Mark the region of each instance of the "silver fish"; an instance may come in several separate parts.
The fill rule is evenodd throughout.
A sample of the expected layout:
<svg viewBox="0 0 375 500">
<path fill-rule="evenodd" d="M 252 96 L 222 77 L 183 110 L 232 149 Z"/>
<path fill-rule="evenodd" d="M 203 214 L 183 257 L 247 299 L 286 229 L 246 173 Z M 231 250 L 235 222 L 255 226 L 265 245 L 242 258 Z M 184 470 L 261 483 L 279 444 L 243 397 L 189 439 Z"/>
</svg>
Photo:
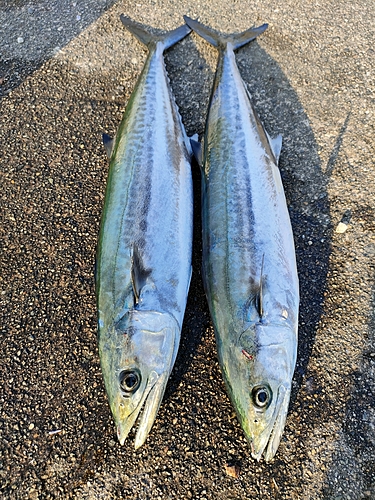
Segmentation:
<svg viewBox="0 0 375 500">
<path fill-rule="evenodd" d="M 110 154 L 110 165 L 98 244 L 96 281 L 98 314 L 98 341 L 101 366 L 109 402 L 116 425 L 119 440 L 122 445 L 134 424 L 139 423 L 134 444 L 136 449 L 143 444 L 153 424 L 165 391 L 166 385 L 177 355 L 191 274 L 193 196 L 190 160 L 191 150 L 169 83 L 162 53 L 191 32 L 186 25 L 163 35 L 151 35 L 138 24 L 121 15 L 121 20 L 127 29 L 149 48 L 149 53 L 142 72 L 133 91 L 114 141 L 105 139 L 106 147 Z"/>
<path fill-rule="evenodd" d="M 258 118 L 236 64 L 234 51 L 265 31 L 267 25 L 247 30 L 243 33 L 224 37 L 197 22 L 185 17 L 185 23 L 219 50 L 219 58 L 209 108 L 204 139 L 202 200 L 203 228 L 203 273 L 206 293 L 215 330 L 219 360 L 229 395 L 245 434 L 251 445 L 252 456 L 259 460 L 263 453 L 267 462 L 276 454 L 284 427 L 289 403 L 292 379 L 296 361 L 299 296 L 299 290 L 292 230 L 279 170 L 277 166 L 281 147 L 281 136 L 271 140 Z"/>
</svg>

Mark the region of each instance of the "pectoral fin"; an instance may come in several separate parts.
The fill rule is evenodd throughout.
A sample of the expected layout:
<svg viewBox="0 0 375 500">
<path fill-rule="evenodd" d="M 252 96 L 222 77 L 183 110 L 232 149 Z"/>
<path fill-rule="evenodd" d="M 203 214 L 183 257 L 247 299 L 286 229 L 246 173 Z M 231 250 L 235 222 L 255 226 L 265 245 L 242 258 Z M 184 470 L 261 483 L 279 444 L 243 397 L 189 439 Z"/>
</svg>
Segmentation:
<svg viewBox="0 0 375 500">
<path fill-rule="evenodd" d="M 262 261 L 260 274 L 259 283 L 259 288 L 256 294 L 255 301 L 256 307 L 260 318 L 261 320 L 264 314 L 263 305 L 263 274 L 264 260 L 264 256 L 263 254 Z"/>
<path fill-rule="evenodd" d="M 114 139 L 112 138 L 107 134 L 103 133 L 102 136 L 104 147 L 106 151 L 108 158 L 112 157 L 111 156 L 114 144 Z"/>
<path fill-rule="evenodd" d="M 262 317 L 263 319 L 265 313 L 263 305 L 264 305 L 264 276 L 263 272 L 264 262 L 264 257 L 263 255 L 260 271 L 260 276 L 258 282 L 254 282 L 251 286 L 251 294 L 246 304 L 246 312 L 245 316 L 247 322 L 262 322 Z"/>
<path fill-rule="evenodd" d="M 191 139 L 190 137 L 190 142 L 193 154 L 199 166 L 202 168 L 203 164 L 203 156 L 202 147 L 201 143 L 196 140 L 194 135 Z"/>
<path fill-rule="evenodd" d="M 266 131 L 269 141 L 270 145 L 276 161 L 276 165 L 278 164 L 282 146 L 282 135 L 280 134 L 274 138 L 270 137 Z"/>
<path fill-rule="evenodd" d="M 146 291 L 150 289 L 156 288 L 150 279 L 151 270 L 146 268 L 143 263 L 141 254 L 135 244 L 133 247 L 132 259 L 131 278 L 133 289 L 134 296 L 135 300 L 135 305 L 139 303 L 141 295 Z"/>
</svg>

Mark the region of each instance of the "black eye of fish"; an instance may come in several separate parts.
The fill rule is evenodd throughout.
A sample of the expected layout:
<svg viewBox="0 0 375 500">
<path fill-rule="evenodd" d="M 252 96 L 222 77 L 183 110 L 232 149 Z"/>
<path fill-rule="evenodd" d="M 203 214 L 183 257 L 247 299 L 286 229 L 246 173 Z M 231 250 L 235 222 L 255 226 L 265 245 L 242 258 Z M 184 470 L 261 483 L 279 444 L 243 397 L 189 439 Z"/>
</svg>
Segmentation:
<svg viewBox="0 0 375 500">
<path fill-rule="evenodd" d="M 135 392 L 139 388 L 141 380 L 140 374 L 136 371 L 132 370 L 121 371 L 119 378 L 120 383 L 120 387 L 125 394 L 123 395 L 129 395 Z"/>
<path fill-rule="evenodd" d="M 258 386 L 253 388 L 252 392 L 252 396 L 253 402 L 256 407 L 260 409 L 264 409 L 269 406 L 270 403 L 272 398 L 272 394 L 270 388 L 266 386 Z"/>
</svg>

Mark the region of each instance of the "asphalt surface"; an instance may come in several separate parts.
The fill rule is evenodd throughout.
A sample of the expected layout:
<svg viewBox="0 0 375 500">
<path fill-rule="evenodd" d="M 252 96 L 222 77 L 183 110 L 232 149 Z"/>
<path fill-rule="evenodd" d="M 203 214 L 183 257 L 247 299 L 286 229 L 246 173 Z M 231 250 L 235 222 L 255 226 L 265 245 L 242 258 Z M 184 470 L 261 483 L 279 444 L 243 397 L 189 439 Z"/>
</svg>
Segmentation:
<svg viewBox="0 0 375 500">
<path fill-rule="evenodd" d="M 0 157 L 1 175 L 0 212 L 1 267 L 0 284 L 1 345 L 0 352 L 0 497 L 6 499 L 76 498 L 81 499 L 183 499 L 216 500 L 263 499 L 344 500 L 375 499 L 375 360 L 374 269 L 375 243 L 374 196 L 375 192 L 374 145 L 374 14 L 372 1 L 247 2 L 150 0 L 141 2 L 79 1 L 12 1 L 0 2 Z M 200 183 L 198 168 L 194 165 L 195 209 L 194 270 L 179 354 L 156 422 L 144 446 L 135 453 L 131 437 L 122 448 L 117 442 L 101 376 L 96 341 L 96 314 L 94 284 L 95 251 L 108 165 L 101 139 L 102 132 L 114 134 L 146 56 L 144 48 L 123 28 L 118 18 L 121 13 L 157 29 L 171 29 L 181 24 L 184 13 L 228 34 L 268 21 L 270 27 L 257 41 L 238 51 L 237 60 L 244 81 L 248 84 L 257 110 L 271 136 L 282 132 L 284 140 L 280 166 L 294 232 L 301 291 L 299 349 L 289 416 L 279 451 L 271 464 L 254 461 L 225 392 L 216 356 L 214 337 L 201 282 Z M 202 135 L 216 61 L 215 50 L 193 34 L 166 54 L 167 70 L 188 133 Z"/>
</svg>

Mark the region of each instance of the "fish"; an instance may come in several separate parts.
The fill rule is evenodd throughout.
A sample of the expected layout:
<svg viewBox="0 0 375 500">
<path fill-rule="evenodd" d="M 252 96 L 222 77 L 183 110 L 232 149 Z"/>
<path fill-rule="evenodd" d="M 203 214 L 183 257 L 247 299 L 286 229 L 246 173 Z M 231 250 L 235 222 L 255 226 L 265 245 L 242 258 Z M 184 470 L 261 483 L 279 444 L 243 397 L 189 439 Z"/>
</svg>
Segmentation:
<svg viewBox="0 0 375 500">
<path fill-rule="evenodd" d="M 266 30 L 267 24 L 237 34 L 223 35 L 185 16 L 185 22 L 200 36 L 217 48 L 219 55 L 208 111 L 202 147 L 192 141 L 195 155 L 202 167 L 202 271 L 205 291 L 214 328 L 219 362 L 228 394 L 255 459 L 271 461 L 277 451 L 286 421 L 297 354 L 298 330 L 299 286 L 292 229 L 278 164 L 282 142 L 281 134 L 272 139 L 266 131 L 252 103 L 250 95 L 237 67 L 234 51 L 251 41 Z"/>
<path fill-rule="evenodd" d="M 186 36 L 191 30 L 185 25 L 164 34 L 154 35 L 137 22 L 121 15 L 121 22 L 138 40 L 148 47 L 148 56 L 128 103 L 115 138 L 104 135 L 103 140 L 110 158 L 109 169 L 97 248 L 96 271 L 96 287 L 98 318 L 98 346 L 102 374 L 119 441 L 122 446 L 133 427 L 135 432 L 134 444 L 135 450 L 143 445 L 155 421 L 178 351 L 192 270 L 193 191 L 191 169 L 191 147 L 171 89 L 164 62 L 163 53 Z"/>
</svg>

